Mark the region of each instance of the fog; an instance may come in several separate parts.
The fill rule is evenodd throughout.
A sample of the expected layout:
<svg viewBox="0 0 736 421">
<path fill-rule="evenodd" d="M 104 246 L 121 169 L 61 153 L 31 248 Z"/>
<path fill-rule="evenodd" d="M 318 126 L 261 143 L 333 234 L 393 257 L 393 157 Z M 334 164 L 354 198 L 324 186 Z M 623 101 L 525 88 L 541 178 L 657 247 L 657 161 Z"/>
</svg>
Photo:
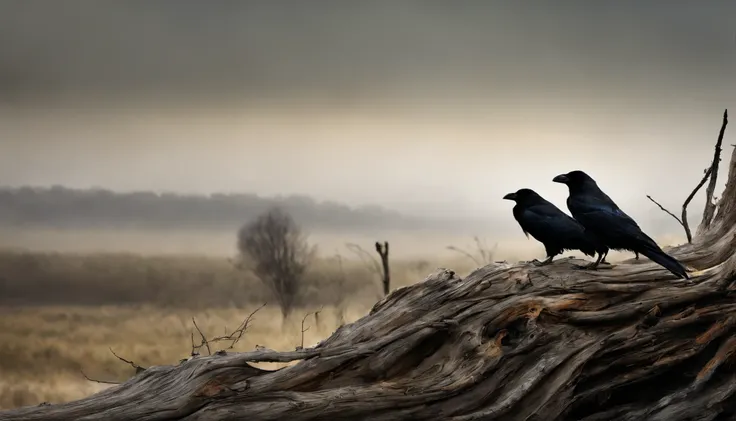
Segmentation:
<svg viewBox="0 0 736 421">
<path fill-rule="evenodd" d="M 268 1 L 83 1 L 49 2 L 25 0 L 0 2 L 0 184 L 109 188 L 118 191 L 147 190 L 187 193 L 248 192 L 264 195 L 301 194 L 355 206 L 371 203 L 416 216 L 479 220 L 478 234 L 526 241 L 511 219 L 511 204 L 500 197 L 521 187 L 531 187 L 564 209 L 565 189 L 550 178 L 573 169 L 585 169 L 644 229 L 658 235 L 679 233 L 679 225 L 645 198 L 650 193 L 667 207 L 678 208 L 710 162 L 722 112 L 736 100 L 736 3 L 727 0 L 702 2 L 476 1 L 322 1 L 300 2 Z M 701 214 L 701 197 L 692 203 L 692 219 Z M 729 133 L 723 144 L 736 143 Z"/>
</svg>

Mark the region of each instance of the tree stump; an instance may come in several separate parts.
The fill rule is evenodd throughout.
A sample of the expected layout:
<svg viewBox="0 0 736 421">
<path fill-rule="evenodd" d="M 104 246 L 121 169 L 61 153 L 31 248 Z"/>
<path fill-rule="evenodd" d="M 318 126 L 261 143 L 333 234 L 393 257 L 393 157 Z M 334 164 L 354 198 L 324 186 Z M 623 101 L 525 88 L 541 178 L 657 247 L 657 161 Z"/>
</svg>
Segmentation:
<svg viewBox="0 0 736 421">
<path fill-rule="evenodd" d="M 546 421 L 569 420 L 596 421 L 624 420 L 661 421 L 736 419 L 736 305 L 734 275 L 736 271 L 736 153 L 731 160 L 728 182 L 711 227 L 689 244 L 669 250 L 675 256 L 695 270 L 690 281 L 680 280 L 646 259 L 631 260 L 596 271 L 573 269 L 574 259 L 562 259 L 546 267 L 503 263 L 487 265 L 461 280 L 450 270 L 438 270 L 423 282 L 396 290 L 376 304 L 367 316 L 341 328 L 314 348 L 289 352 L 261 351 L 196 356 L 177 365 L 150 367 L 122 384 L 75 402 L 17 409 L 0 413 L 0 420 L 376 420 L 529 420 Z M 272 372 L 249 365 L 256 362 L 295 362 L 299 363 Z"/>
</svg>

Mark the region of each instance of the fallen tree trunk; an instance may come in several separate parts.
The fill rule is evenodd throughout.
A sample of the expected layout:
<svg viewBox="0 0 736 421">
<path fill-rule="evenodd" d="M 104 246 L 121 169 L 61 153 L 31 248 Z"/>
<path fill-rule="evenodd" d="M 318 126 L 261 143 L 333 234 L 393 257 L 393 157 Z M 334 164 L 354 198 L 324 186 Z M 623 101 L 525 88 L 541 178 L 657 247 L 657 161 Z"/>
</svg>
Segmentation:
<svg viewBox="0 0 736 421">
<path fill-rule="evenodd" d="M 562 259 L 549 266 L 493 264 L 477 270 L 462 280 L 448 270 L 439 270 L 423 282 L 396 290 L 376 304 L 368 316 L 341 328 L 314 348 L 289 352 L 259 351 L 194 357 L 176 366 L 150 367 L 123 384 L 75 402 L 0 412 L 0 420 L 387 420 L 573 420 L 596 421 L 625 420 L 671 421 L 686 420 L 731 420 L 736 418 L 736 301 L 734 297 L 736 265 L 736 153 L 732 157 L 728 182 L 712 226 L 692 243 L 670 250 L 675 256 L 697 270 L 690 281 L 680 280 L 646 259 L 596 271 L 574 270 L 574 260 Z M 288 361 L 301 362 L 275 371 L 259 369 L 248 363 Z"/>
</svg>

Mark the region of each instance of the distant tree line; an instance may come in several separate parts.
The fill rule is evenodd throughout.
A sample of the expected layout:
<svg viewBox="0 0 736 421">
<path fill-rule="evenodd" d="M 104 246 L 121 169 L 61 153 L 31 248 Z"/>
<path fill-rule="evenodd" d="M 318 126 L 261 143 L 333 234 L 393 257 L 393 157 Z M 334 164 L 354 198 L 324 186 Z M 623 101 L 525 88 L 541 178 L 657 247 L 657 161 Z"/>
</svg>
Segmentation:
<svg viewBox="0 0 736 421">
<path fill-rule="evenodd" d="M 0 188 L 0 225 L 20 227 L 37 227 L 71 229 L 110 228 L 175 229 L 218 229 L 237 230 L 244 220 L 252 219 L 277 206 L 292 215 L 303 226 L 309 229 L 415 229 L 428 227 L 429 221 L 407 216 L 377 206 L 353 208 L 334 202 L 318 202 L 308 196 L 264 197 L 253 194 L 184 195 L 172 193 L 156 193 L 150 191 L 123 193 L 100 189 L 75 189 L 56 186 L 44 188 L 34 187 Z"/>
</svg>

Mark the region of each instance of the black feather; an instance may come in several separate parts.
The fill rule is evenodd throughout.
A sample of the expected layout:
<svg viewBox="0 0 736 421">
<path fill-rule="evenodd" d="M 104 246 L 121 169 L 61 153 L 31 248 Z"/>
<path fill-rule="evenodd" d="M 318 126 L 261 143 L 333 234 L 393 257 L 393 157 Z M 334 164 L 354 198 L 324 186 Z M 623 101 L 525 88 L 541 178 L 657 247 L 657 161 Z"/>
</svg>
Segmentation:
<svg viewBox="0 0 736 421">
<path fill-rule="evenodd" d="M 594 238 L 591 234 L 586 231 L 582 225 L 531 189 L 522 189 L 510 194 L 505 197 L 516 202 L 512 213 L 526 236 L 530 235 L 544 245 L 548 259 L 562 253 L 566 250 L 578 250 L 591 257 L 597 252 L 602 253 L 608 250 Z"/>
<path fill-rule="evenodd" d="M 569 196 L 567 200 L 567 205 L 573 217 L 597 238 L 610 249 L 631 251 L 645 256 L 656 263 L 664 267 L 678 277 L 688 279 L 687 271 L 678 261 L 661 250 L 654 240 L 644 233 L 636 222 L 618 207 L 615 202 L 599 188 L 596 182 L 588 175 L 581 171 L 577 170 L 554 178 L 554 181 L 566 184 L 569 189 Z"/>
</svg>

